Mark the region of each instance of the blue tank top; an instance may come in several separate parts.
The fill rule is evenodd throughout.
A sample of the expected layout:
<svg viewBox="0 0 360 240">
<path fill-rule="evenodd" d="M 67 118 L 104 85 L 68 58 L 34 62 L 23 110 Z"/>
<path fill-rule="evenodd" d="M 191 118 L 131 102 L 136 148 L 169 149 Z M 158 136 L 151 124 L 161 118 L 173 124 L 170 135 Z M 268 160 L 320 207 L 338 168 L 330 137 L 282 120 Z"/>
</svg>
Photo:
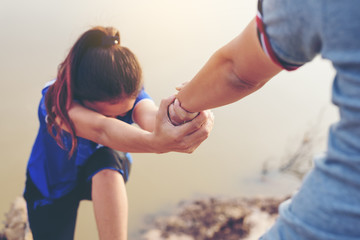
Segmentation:
<svg viewBox="0 0 360 240">
<path fill-rule="evenodd" d="M 78 171 L 79 167 L 85 164 L 87 160 L 96 150 L 102 146 L 92 141 L 77 136 L 78 145 L 72 157 L 69 159 L 68 155 L 69 151 L 62 149 L 50 135 L 47 130 L 46 121 L 47 113 L 45 105 L 45 95 L 50 85 L 49 83 L 42 91 L 42 97 L 38 109 L 38 116 L 40 124 L 39 130 L 27 165 L 27 170 L 32 180 L 46 199 L 56 199 L 70 192 L 77 184 Z M 118 117 L 118 119 L 127 123 L 131 124 L 133 123 L 132 114 L 134 108 L 138 102 L 144 99 L 151 99 L 149 95 L 143 89 L 138 95 L 133 107 L 124 117 Z M 71 138 L 69 133 L 65 132 L 64 131 L 63 142 L 66 148 L 70 150 L 71 144 Z"/>
</svg>

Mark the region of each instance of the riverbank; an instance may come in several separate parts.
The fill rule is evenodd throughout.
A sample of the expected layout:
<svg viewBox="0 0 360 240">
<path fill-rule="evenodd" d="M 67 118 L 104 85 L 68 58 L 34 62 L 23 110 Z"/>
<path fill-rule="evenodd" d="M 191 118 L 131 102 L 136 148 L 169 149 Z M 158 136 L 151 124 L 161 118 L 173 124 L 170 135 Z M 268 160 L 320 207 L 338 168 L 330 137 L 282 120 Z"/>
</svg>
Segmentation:
<svg viewBox="0 0 360 240">
<path fill-rule="evenodd" d="M 142 235 L 142 240 L 257 240 L 275 221 L 278 214 L 278 205 L 289 197 L 277 198 L 272 197 L 234 198 L 209 197 L 181 202 L 171 215 L 164 216 L 155 216 L 147 228 Z M 5 217 L 4 225 L 0 233 L 0 240 L 33 240 L 27 220 L 26 203 L 22 197 L 18 197 L 14 201 Z"/>
<path fill-rule="evenodd" d="M 167 216 L 155 217 L 153 223 L 143 235 L 142 240 L 242 240 L 257 240 L 276 220 L 278 213 L 278 207 L 281 202 L 289 198 L 288 196 L 281 198 L 264 197 L 248 198 L 210 198 L 198 199 L 181 203 L 173 214 Z"/>
</svg>

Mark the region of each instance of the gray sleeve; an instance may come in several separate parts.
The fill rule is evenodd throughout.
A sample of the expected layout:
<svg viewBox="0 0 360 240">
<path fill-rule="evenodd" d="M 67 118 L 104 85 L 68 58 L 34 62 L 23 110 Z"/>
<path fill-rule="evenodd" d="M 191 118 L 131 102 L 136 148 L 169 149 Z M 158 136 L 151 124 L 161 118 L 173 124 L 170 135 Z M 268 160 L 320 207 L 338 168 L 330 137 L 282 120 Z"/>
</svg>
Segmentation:
<svg viewBox="0 0 360 240">
<path fill-rule="evenodd" d="M 322 5 L 320 0 L 259 0 L 259 6 L 262 1 L 262 7 L 263 21 L 267 37 L 274 52 L 281 61 L 291 64 L 301 65 L 312 60 L 320 51 L 321 47 L 321 15 Z"/>
</svg>

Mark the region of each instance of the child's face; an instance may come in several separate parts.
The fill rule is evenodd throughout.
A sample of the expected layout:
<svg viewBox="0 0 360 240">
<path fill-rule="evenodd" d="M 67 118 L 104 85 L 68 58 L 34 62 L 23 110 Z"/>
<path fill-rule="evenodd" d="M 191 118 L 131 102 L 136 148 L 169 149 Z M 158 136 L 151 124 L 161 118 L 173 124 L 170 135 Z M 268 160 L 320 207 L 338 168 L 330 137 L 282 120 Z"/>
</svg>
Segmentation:
<svg viewBox="0 0 360 240">
<path fill-rule="evenodd" d="M 83 103 L 86 107 L 104 115 L 105 116 L 110 117 L 125 116 L 127 112 L 131 110 L 135 102 L 135 98 L 125 98 L 115 102 L 97 102 L 83 101 Z"/>
</svg>

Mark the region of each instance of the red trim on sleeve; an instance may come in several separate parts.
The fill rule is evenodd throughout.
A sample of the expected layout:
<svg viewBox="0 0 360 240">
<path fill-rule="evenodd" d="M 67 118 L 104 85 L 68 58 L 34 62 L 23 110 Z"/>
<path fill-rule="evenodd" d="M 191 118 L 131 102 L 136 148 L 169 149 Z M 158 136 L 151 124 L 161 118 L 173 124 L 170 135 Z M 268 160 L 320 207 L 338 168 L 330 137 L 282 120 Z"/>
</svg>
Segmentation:
<svg viewBox="0 0 360 240">
<path fill-rule="evenodd" d="M 295 70 L 301 66 L 302 65 L 297 65 L 288 63 L 280 59 L 276 54 L 273 49 L 266 33 L 266 27 L 263 21 L 262 6 L 262 0 L 258 0 L 258 10 L 256 18 L 257 29 L 258 33 L 259 42 L 267 56 L 276 64 L 282 68 L 289 71 Z"/>
</svg>

